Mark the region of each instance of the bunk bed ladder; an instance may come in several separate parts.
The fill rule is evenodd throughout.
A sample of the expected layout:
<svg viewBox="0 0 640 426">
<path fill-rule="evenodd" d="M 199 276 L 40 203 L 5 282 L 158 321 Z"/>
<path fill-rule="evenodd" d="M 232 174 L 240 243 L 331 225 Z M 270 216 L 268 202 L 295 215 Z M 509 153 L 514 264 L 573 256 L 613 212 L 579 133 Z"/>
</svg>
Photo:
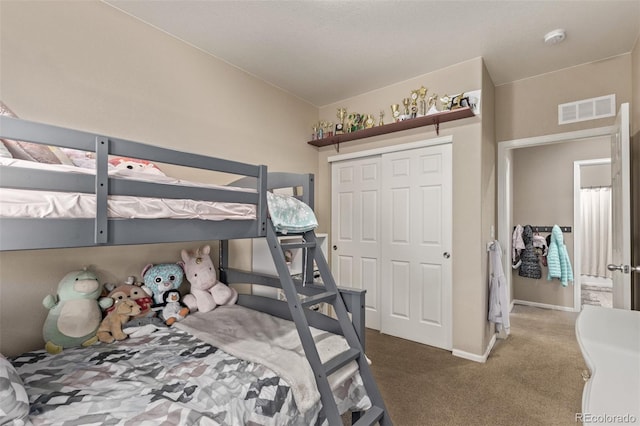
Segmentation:
<svg viewBox="0 0 640 426">
<path fill-rule="evenodd" d="M 360 374 L 372 404 L 372 407 L 362 414 L 354 416 L 356 426 L 379 424 L 383 426 L 392 425 L 391 420 L 373 376 L 358 337 L 332 275 L 327 262 L 321 250 L 316 250 L 317 242 L 314 231 L 305 232 L 302 243 L 281 244 L 273 224 L 268 219 L 267 240 L 280 280 L 281 284 L 306 355 L 314 374 L 322 402 L 324 414 L 330 426 L 343 424 L 328 381 L 328 376 L 355 359 L 359 367 Z M 350 348 L 327 362 L 322 363 L 312 336 L 304 310 L 311 306 L 322 302 L 330 304 L 333 308 L 343 334 Z M 283 248 L 302 248 L 305 254 L 303 280 L 306 284 L 313 282 L 313 272 L 314 259 L 318 268 L 325 292 L 301 300 L 286 263 Z"/>
</svg>

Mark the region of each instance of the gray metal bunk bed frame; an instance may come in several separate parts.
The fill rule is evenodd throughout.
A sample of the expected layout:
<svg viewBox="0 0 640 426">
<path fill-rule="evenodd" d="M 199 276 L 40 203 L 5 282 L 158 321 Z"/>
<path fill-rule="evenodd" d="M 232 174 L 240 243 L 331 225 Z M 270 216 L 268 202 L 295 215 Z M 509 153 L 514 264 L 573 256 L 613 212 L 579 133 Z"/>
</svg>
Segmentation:
<svg viewBox="0 0 640 426">
<path fill-rule="evenodd" d="M 322 250 L 316 250 L 316 237 L 314 231 L 305 232 L 301 243 L 280 244 L 276 230 L 268 217 L 266 191 L 278 188 L 303 188 L 299 198 L 313 208 L 313 174 L 267 173 L 267 167 L 183 152 L 96 134 L 2 116 L 0 120 L 0 138 L 16 140 L 93 152 L 96 158 L 96 175 L 89 175 L 0 166 L 0 188 L 90 193 L 95 195 L 97 206 L 95 218 L 60 219 L 18 218 L 0 218 L 0 251 L 140 244 L 215 240 L 220 241 L 220 280 L 228 284 L 247 283 L 282 288 L 286 297 L 286 302 L 254 295 L 239 295 L 238 304 L 283 318 L 294 321 L 308 360 L 314 372 L 323 407 L 323 413 L 330 425 L 343 424 L 328 381 L 328 376 L 353 360 L 357 361 L 362 379 L 373 406 L 365 412 L 353 413 L 352 420 L 356 425 L 392 425 L 391 420 L 364 354 L 364 290 L 337 288 Z M 119 195 L 242 203 L 256 205 L 256 219 L 212 221 L 196 219 L 111 219 L 106 215 L 109 195 Z M 134 158 L 242 176 L 233 185 L 257 190 L 247 192 L 157 183 L 110 177 L 108 173 L 108 155 Z M 279 276 L 272 276 L 228 268 L 228 239 L 266 238 Z M 343 335 L 351 348 L 325 363 L 321 362 L 309 326 Z M 286 248 L 304 249 L 306 259 L 304 280 L 292 279 L 282 251 Z M 313 311 L 310 307 L 320 302 L 329 303 L 333 308 L 336 318 Z M 321 284 L 313 282 L 314 260 L 320 273 Z"/>
</svg>

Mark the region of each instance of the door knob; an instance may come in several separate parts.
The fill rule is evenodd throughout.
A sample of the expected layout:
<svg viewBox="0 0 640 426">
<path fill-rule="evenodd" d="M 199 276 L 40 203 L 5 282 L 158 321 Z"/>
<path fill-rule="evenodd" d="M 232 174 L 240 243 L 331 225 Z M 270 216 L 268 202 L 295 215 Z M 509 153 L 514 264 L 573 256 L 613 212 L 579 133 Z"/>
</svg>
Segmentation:
<svg viewBox="0 0 640 426">
<path fill-rule="evenodd" d="M 608 264 L 606 268 L 610 271 L 620 271 L 624 273 L 636 272 L 640 272 L 640 266 L 620 265 Z"/>
<path fill-rule="evenodd" d="M 333 245 L 332 248 L 334 251 L 337 250 L 338 246 L 337 248 L 337 245 Z"/>
<path fill-rule="evenodd" d="M 624 270 L 624 266 L 623 265 L 619 265 L 609 264 L 608 263 L 607 268 L 610 271 L 622 271 Z"/>
<path fill-rule="evenodd" d="M 443 256 L 445 259 L 449 259 L 451 255 L 450 254 L 449 252 L 445 252 L 444 251 Z"/>
</svg>

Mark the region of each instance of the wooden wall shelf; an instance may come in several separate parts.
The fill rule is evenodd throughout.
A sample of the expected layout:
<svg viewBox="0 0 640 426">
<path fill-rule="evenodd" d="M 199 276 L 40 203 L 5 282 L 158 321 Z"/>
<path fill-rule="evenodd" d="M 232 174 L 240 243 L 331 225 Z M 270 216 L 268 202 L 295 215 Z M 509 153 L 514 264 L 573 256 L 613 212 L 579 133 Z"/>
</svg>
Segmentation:
<svg viewBox="0 0 640 426">
<path fill-rule="evenodd" d="M 436 134 L 439 134 L 439 124 L 441 123 L 475 116 L 470 107 L 466 107 L 448 111 L 443 111 L 429 115 L 383 125 L 348 133 L 328 137 L 321 139 L 308 141 L 307 143 L 314 146 L 321 147 L 336 144 L 338 147 L 341 142 L 345 142 L 410 129 L 430 125 L 436 125 Z"/>
</svg>

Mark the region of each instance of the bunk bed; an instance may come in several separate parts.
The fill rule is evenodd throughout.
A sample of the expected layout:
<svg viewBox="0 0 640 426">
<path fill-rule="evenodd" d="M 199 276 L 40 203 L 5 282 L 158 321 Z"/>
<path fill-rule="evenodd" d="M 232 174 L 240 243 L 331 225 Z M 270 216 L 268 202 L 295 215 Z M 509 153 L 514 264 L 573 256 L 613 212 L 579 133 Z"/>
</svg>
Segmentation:
<svg viewBox="0 0 640 426">
<path fill-rule="evenodd" d="M 99 423 L 236 424 L 342 424 L 342 413 L 352 410 L 355 424 L 392 424 L 364 354 L 364 291 L 337 287 L 321 250 L 316 250 L 316 238 L 312 227 L 284 229 L 269 212 L 268 201 L 272 190 L 294 187 L 295 197 L 313 209 L 313 174 L 268 173 L 266 167 L 158 147 L 86 132 L 2 116 L 0 120 L 0 139 L 91 153 L 91 169 L 0 158 L 0 251 L 105 246 L 175 242 L 220 241 L 219 273 L 221 282 L 257 284 L 283 289 L 286 301 L 241 294 L 236 305 L 220 307 L 210 312 L 190 315 L 206 326 L 195 329 L 175 327 L 121 343 L 68 349 L 53 357 L 43 351 L 29 352 L 10 360 L 20 376 L 11 383 L 23 383 L 29 396 L 30 420 L 36 424 L 59 404 L 65 406 L 60 413 L 71 413 L 69 419 L 55 419 L 59 424 L 75 424 L 80 419 Z M 213 325 L 226 323 L 227 329 L 250 326 L 247 321 L 292 329 L 298 336 L 303 369 L 309 370 L 313 389 L 301 388 L 291 366 L 263 365 L 255 356 L 243 360 L 211 344 L 224 330 Z M 199 184 L 169 177 L 150 176 L 110 167 L 109 162 L 114 156 L 233 175 L 234 179 L 228 186 Z M 229 268 L 229 239 L 266 238 L 279 276 L 272 276 Z M 279 239 L 282 232 L 301 234 L 302 240 L 289 246 L 303 250 L 306 258 L 302 279 L 294 279 L 289 272 Z M 335 354 L 319 343 L 329 338 L 338 338 L 343 349 Z M 0 379 L 0 383 L 16 375 L 0 356 Z M 332 305 L 333 316 L 324 315 L 309 308 L 320 302 Z M 138 214 L 128 208 L 155 201 L 168 208 L 145 208 Z M 231 372 L 229 365 L 241 365 L 245 374 Z M 320 271 L 321 283 L 313 282 L 313 267 Z M 186 213 L 178 210 L 191 202 L 197 205 Z M 42 211 L 26 208 L 40 204 L 49 205 Z M 243 330 L 241 339 L 251 339 L 252 331 Z M 69 208 L 82 205 L 87 208 L 76 212 Z M 307 401 L 304 392 L 317 395 Z M 268 335 L 266 328 L 253 334 Z"/>
</svg>

